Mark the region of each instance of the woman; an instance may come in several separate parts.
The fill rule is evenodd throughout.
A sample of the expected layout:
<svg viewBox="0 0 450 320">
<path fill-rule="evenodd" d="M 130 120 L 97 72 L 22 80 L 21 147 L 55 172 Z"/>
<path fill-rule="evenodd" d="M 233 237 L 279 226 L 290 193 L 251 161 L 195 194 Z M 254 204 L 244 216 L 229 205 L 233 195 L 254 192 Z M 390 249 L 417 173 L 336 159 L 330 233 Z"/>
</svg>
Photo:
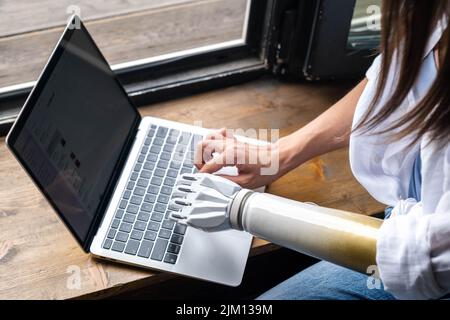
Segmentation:
<svg viewBox="0 0 450 320">
<path fill-rule="evenodd" d="M 412 1 L 383 1 L 381 55 L 376 58 L 365 79 L 341 100 L 310 124 L 272 145 L 271 150 L 279 154 L 280 168 L 278 174 L 271 176 L 260 176 L 261 165 L 238 165 L 239 176 L 228 178 L 247 188 L 254 188 L 269 184 L 296 167 L 317 156 L 350 145 L 350 165 L 355 176 L 373 197 L 390 207 L 380 231 L 377 243 L 377 262 L 384 289 L 368 289 L 366 276 L 326 262 L 321 262 L 305 270 L 263 295 L 261 299 L 393 299 L 397 298 L 440 299 L 450 292 L 450 53 L 448 47 L 450 36 L 447 26 L 450 15 L 450 1 L 430 0 Z M 198 153 L 207 150 L 225 154 L 231 149 L 247 159 L 260 147 L 238 142 L 223 130 L 201 142 Z M 208 157 L 198 166 L 201 172 L 212 173 L 225 166 L 215 158 Z"/>
</svg>

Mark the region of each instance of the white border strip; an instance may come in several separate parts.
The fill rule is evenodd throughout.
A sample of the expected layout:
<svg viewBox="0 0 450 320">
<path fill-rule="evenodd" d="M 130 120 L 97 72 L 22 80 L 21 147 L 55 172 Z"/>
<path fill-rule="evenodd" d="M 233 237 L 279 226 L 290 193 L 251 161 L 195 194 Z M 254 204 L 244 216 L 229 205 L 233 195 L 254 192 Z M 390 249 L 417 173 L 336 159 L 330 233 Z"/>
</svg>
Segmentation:
<svg viewBox="0 0 450 320">
<path fill-rule="evenodd" d="M 242 39 L 245 43 L 246 42 L 248 34 L 248 29 L 250 17 L 250 13 L 252 1 L 255 1 L 253 0 L 247 0 L 247 6 L 246 8 L 245 19 L 242 34 Z"/>
<path fill-rule="evenodd" d="M 137 66 L 154 63 L 177 58 L 198 54 L 216 50 L 221 49 L 231 48 L 239 45 L 243 45 L 246 43 L 242 38 L 237 40 L 233 40 L 216 44 L 209 45 L 175 52 L 171 53 L 164 54 L 153 57 L 135 60 L 118 64 L 112 65 L 111 68 L 114 71 Z"/>
<path fill-rule="evenodd" d="M 111 70 L 116 71 L 121 70 L 126 68 L 135 67 L 142 65 L 154 63 L 188 56 L 213 51 L 235 47 L 241 45 L 245 45 L 245 39 L 238 39 L 225 42 L 190 49 L 169 53 L 148 58 L 142 59 L 111 65 Z M 5 94 L 11 92 L 27 89 L 33 88 L 37 81 L 30 81 L 32 82 L 27 82 L 0 88 L 0 94 Z"/>
</svg>

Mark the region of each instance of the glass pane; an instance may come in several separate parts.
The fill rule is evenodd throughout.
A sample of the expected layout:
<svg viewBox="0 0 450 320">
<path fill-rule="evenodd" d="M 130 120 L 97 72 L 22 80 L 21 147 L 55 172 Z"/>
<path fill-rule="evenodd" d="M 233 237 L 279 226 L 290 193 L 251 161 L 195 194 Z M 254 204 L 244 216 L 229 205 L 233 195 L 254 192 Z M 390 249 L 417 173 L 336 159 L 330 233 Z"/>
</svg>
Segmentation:
<svg viewBox="0 0 450 320">
<path fill-rule="evenodd" d="M 380 41 L 381 19 L 381 0 L 357 0 L 351 25 L 348 41 L 348 47 L 351 49 L 369 49 L 377 47 Z"/>
<path fill-rule="evenodd" d="M 70 15 L 74 13 L 79 14 L 110 64 L 118 64 L 221 43 L 243 42 L 248 4 L 248 0 L 38 0 L 0 0 L 0 87 L 36 80 L 59 37 Z"/>
</svg>

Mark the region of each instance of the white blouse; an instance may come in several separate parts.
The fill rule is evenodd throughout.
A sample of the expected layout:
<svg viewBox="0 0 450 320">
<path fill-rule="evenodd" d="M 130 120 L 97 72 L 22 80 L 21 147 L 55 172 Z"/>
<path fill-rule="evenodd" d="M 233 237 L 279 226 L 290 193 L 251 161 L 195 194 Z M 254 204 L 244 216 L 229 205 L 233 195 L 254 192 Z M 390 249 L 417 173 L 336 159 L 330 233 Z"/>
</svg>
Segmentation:
<svg viewBox="0 0 450 320">
<path fill-rule="evenodd" d="M 353 174 L 375 199 L 387 205 L 394 207 L 391 218 L 385 220 L 380 230 L 377 245 L 377 264 L 385 289 L 399 299 L 435 299 L 440 298 L 450 292 L 450 145 L 439 148 L 426 134 L 413 148 L 405 149 L 413 137 L 406 137 L 398 141 L 386 143 L 386 136 L 373 135 L 369 132 L 363 134 L 353 133 L 350 139 L 350 161 Z M 441 38 L 447 23 L 441 22 L 430 38 L 418 79 L 402 104 L 384 123 L 378 126 L 375 130 L 383 129 L 413 108 L 428 91 L 437 75 L 437 70 L 433 49 Z M 378 56 L 366 75 L 368 82 L 357 106 L 353 122 L 354 127 L 369 107 L 376 90 L 381 60 Z M 414 162 L 420 151 L 421 156 L 422 172 L 421 202 L 407 198 Z M 388 77 L 387 88 L 394 88 L 399 66 L 394 60 Z M 386 90 L 374 110 L 380 109 L 393 90 Z"/>
</svg>

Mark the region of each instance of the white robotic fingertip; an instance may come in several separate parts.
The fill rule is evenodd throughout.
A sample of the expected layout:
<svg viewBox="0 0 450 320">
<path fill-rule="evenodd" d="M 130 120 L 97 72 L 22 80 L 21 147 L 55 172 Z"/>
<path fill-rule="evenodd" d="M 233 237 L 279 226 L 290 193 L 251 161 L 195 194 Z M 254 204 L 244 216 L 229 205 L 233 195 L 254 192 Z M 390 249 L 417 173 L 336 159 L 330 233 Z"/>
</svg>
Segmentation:
<svg viewBox="0 0 450 320">
<path fill-rule="evenodd" d="M 182 185 L 178 185 L 175 189 L 172 195 L 172 198 L 185 198 L 190 194 L 194 193 L 194 191 L 190 186 Z"/>
<path fill-rule="evenodd" d="M 176 203 L 175 202 L 176 199 L 173 199 L 169 202 L 168 209 L 173 212 L 178 212 L 182 210 L 183 208 L 182 206 Z"/>
<path fill-rule="evenodd" d="M 177 212 L 172 212 L 170 218 L 173 218 L 171 219 L 176 220 L 181 222 L 182 220 L 186 220 L 187 218 L 187 216 L 179 213 Z"/>
<path fill-rule="evenodd" d="M 189 201 L 183 198 L 176 198 L 172 200 L 172 203 L 176 205 L 182 206 L 183 207 L 187 207 L 192 205 L 192 202 Z"/>
<path fill-rule="evenodd" d="M 185 173 L 181 175 L 181 179 L 187 180 L 190 181 L 196 181 L 200 179 L 202 174 L 197 174 Z"/>
</svg>

